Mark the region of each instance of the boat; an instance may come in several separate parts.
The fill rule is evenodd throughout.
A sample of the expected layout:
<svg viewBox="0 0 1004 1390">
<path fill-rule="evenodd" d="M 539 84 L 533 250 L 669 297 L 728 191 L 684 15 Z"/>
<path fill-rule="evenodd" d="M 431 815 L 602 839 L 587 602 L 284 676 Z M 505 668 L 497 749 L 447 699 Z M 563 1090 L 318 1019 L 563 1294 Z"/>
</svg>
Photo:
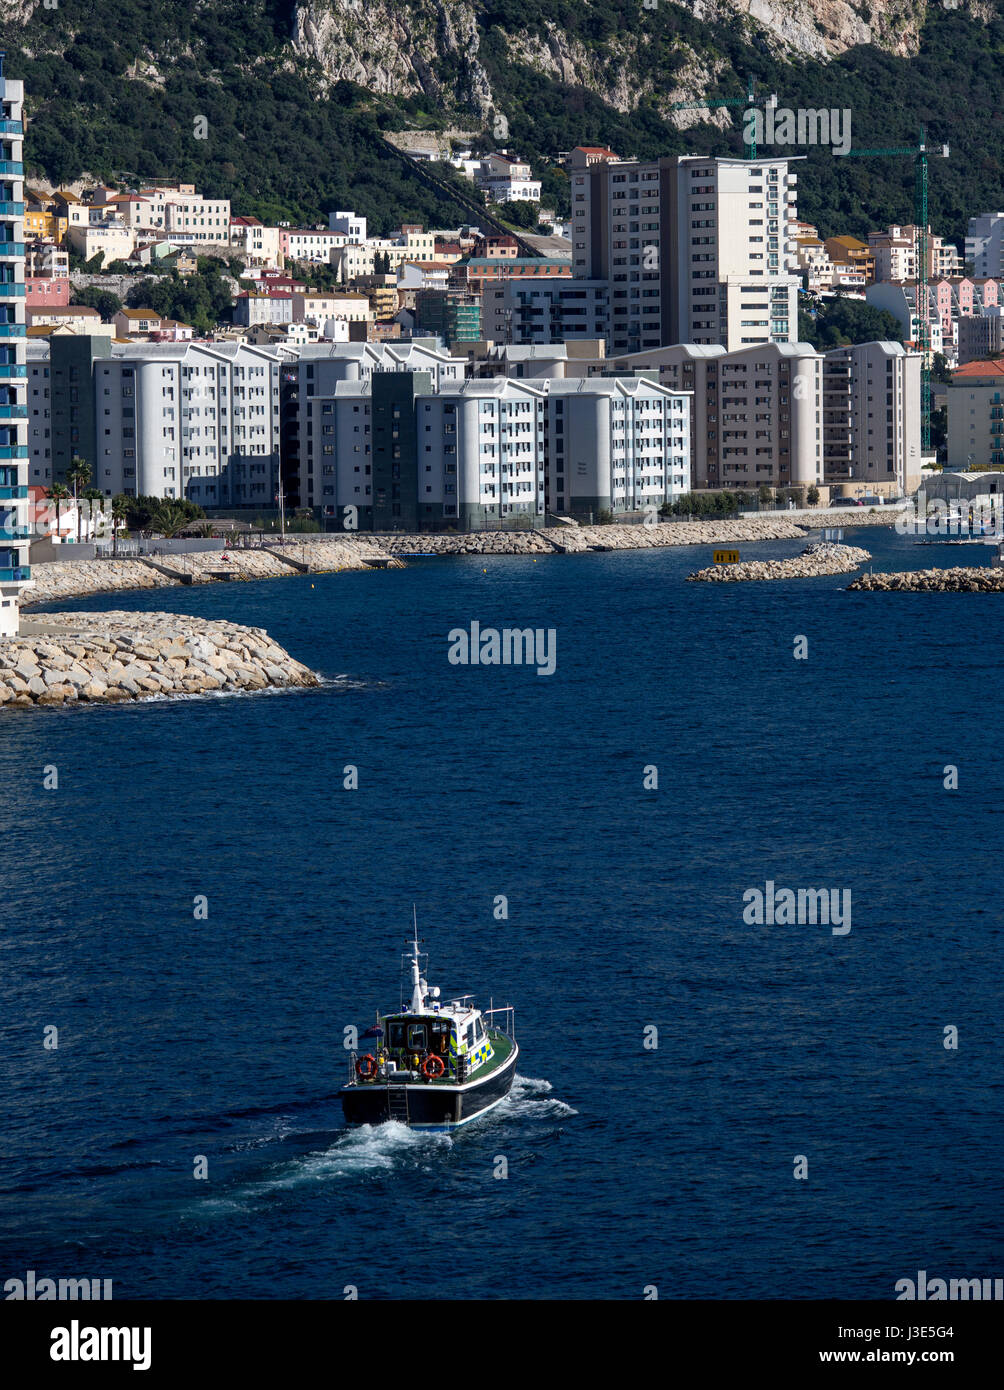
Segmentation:
<svg viewBox="0 0 1004 1390">
<path fill-rule="evenodd" d="M 375 1125 L 395 1121 L 417 1129 L 444 1131 L 454 1130 L 495 1108 L 511 1092 L 519 1051 L 515 1037 L 514 1008 L 510 1005 L 478 1009 L 469 993 L 441 1003 L 439 987 L 430 988 L 422 969 L 428 955 L 420 950 L 416 915 L 405 961 L 411 971 L 411 997 L 409 1006 L 378 1016 L 378 1024 L 366 1032 L 375 1037 L 377 1025 L 381 1036 L 372 1052 L 351 1051 L 349 1079 L 338 1093 L 348 1125 Z"/>
</svg>

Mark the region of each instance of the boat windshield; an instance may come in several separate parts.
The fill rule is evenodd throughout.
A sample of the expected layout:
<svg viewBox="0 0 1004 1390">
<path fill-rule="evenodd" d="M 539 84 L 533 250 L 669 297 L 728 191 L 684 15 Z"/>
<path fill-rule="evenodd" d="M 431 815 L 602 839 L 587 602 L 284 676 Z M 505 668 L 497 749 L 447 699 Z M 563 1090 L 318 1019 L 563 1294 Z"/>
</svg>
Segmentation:
<svg viewBox="0 0 1004 1390">
<path fill-rule="evenodd" d="M 389 1021 L 387 1028 L 387 1047 L 390 1052 L 402 1052 L 424 1055 L 430 1052 L 445 1058 L 449 1056 L 449 1046 L 451 1022 L 448 1018 L 406 1018 Z"/>
</svg>

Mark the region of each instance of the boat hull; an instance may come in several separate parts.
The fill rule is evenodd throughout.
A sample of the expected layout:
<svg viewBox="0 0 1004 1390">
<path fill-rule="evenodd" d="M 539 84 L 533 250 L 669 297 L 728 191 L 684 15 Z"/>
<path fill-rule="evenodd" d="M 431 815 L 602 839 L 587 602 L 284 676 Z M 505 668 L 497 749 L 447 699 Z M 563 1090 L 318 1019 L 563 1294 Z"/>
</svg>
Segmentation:
<svg viewBox="0 0 1004 1390">
<path fill-rule="evenodd" d="M 505 1099 L 512 1087 L 519 1049 L 514 1043 L 511 1056 L 500 1066 L 488 1072 L 483 1079 L 475 1077 L 462 1085 L 416 1083 L 392 1084 L 365 1082 L 350 1083 L 339 1093 L 346 1122 L 350 1125 L 379 1125 L 393 1120 L 417 1128 L 442 1131 L 458 1128 L 488 1111 Z"/>
</svg>

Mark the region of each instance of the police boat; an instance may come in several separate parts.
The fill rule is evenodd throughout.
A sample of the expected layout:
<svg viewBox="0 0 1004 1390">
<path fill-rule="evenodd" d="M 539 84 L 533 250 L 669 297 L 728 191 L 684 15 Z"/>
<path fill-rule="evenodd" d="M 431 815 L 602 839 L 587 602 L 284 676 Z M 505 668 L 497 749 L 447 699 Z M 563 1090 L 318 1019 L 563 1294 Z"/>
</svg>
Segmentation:
<svg viewBox="0 0 1004 1390">
<path fill-rule="evenodd" d="M 410 966 L 412 989 L 410 1006 L 378 1017 L 379 1039 L 374 1028 L 375 1050 L 363 1054 L 352 1050 L 349 1079 L 339 1093 L 346 1122 L 351 1125 L 376 1125 L 390 1121 L 428 1130 L 454 1130 L 492 1109 L 508 1095 L 514 1080 L 519 1049 L 515 1039 L 513 1006 L 475 1008 L 472 995 L 463 995 L 441 1004 L 439 988 L 429 988 L 422 969 L 428 956 L 420 951 L 416 920 L 408 954 L 402 958 Z"/>
</svg>

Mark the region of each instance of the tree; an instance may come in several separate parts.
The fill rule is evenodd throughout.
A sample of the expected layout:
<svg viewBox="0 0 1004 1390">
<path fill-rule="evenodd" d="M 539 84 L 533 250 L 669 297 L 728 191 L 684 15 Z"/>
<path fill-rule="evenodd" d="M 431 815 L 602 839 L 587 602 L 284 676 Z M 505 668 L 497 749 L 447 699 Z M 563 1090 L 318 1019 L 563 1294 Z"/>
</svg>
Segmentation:
<svg viewBox="0 0 1004 1390">
<path fill-rule="evenodd" d="M 806 495 L 807 504 L 811 507 L 815 507 L 818 503 L 820 499 L 820 491 L 814 484 L 808 488 Z"/>
<path fill-rule="evenodd" d="M 96 309 L 101 316 L 103 322 L 109 323 L 114 316 L 122 307 L 122 300 L 111 291 L 104 290 L 97 286 L 89 286 L 75 291 L 72 297 L 71 303 L 87 306 Z"/>
<path fill-rule="evenodd" d="M 113 542 L 113 555 L 117 555 L 118 534 L 121 523 L 127 520 L 129 499 L 120 494 L 113 498 L 111 507 Z"/>
<path fill-rule="evenodd" d="M 903 341 L 903 330 L 897 319 L 888 312 L 838 293 L 833 299 L 820 301 L 813 314 L 804 310 L 804 300 L 800 302 L 798 321 L 798 340 L 810 343 L 820 352 L 831 348 L 874 341 Z"/>
<path fill-rule="evenodd" d="M 81 495 L 82 499 L 88 501 L 89 530 L 93 536 L 93 513 L 95 501 L 104 503 L 104 495 L 100 489 L 93 487 L 86 487 Z"/>
<path fill-rule="evenodd" d="M 58 539 L 60 527 L 61 503 L 70 498 L 71 494 L 64 484 L 57 481 L 52 484 L 46 492 L 46 497 L 55 502 L 56 518 L 56 525 L 55 532 Z"/>
<path fill-rule="evenodd" d="M 499 215 L 502 220 L 516 227 L 532 231 L 538 226 L 540 206 L 537 202 L 526 200 L 509 200 L 499 206 Z"/>
<path fill-rule="evenodd" d="M 72 488 L 72 493 L 77 515 L 77 542 L 80 543 L 81 537 L 82 513 L 79 503 L 79 495 L 83 488 L 91 481 L 91 469 L 87 462 L 74 454 L 66 474 L 66 481 Z"/>
</svg>

